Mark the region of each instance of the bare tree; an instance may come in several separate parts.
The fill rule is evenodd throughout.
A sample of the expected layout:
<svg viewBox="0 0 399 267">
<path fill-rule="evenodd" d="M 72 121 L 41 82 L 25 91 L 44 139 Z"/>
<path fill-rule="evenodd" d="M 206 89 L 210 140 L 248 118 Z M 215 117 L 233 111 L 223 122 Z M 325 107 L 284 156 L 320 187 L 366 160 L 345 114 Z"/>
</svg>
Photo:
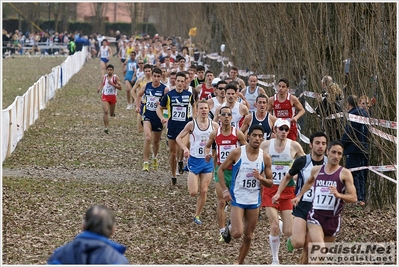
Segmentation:
<svg viewBox="0 0 399 267">
<path fill-rule="evenodd" d="M 137 23 L 138 11 L 138 7 L 139 3 L 133 2 L 134 3 L 128 2 L 126 4 L 129 15 L 131 19 L 131 35 L 135 35 L 135 33 L 137 29 Z"/>
<path fill-rule="evenodd" d="M 91 5 L 94 15 L 95 13 L 94 20 L 92 21 L 93 25 L 93 30 L 96 32 L 104 33 L 105 31 L 105 26 L 104 17 L 107 4 L 108 3 L 97 2 L 99 3 L 92 3 Z"/>
</svg>

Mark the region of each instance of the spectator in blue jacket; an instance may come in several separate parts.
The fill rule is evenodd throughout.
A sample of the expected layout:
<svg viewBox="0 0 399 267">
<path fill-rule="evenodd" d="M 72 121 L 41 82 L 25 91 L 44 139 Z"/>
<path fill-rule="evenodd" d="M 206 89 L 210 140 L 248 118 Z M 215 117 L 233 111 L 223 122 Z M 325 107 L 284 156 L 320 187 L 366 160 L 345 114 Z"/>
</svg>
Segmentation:
<svg viewBox="0 0 399 267">
<path fill-rule="evenodd" d="M 344 146 L 344 153 L 346 160 L 346 165 L 345 167 L 349 169 L 368 165 L 368 128 L 366 124 L 356 122 L 352 121 L 348 121 L 343 135 L 341 141 Z M 366 182 L 365 172 L 362 170 L 352 172 L 357 193 L 358 199 L 357 204 L 361 206 L 365 206 Z M 369 117 L 367 111 L 357 105 L 357 96 L 351 94 L 347 99 L 347 105 L 349 114 L 351 114 L 365 117 Z"/>
<path fill-rule="evenodd" d="M 127 248 L 120 244 L 113 242 L 108 238 L 115 232 L 115 217 L 111 210 L 104 206 L 100 205 L 94 205 L 87 210 L 83 224 L 83 232 L 77 236 L 74 240 L 61 247 L 57 248 L 48 260 L 48 264 L 94 264 L 98 265 L 107 264 L 129 264 L 128 260 L 123 254 Z"/>
</svg>

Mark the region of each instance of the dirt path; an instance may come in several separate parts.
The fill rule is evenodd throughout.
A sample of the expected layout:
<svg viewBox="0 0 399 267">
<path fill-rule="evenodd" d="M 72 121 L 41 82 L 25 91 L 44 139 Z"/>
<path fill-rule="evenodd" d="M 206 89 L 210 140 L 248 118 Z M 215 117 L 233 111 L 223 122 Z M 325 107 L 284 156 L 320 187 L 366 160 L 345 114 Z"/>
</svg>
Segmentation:
<svg viewBox="0 0 399 267">
<path fill-rule="evenodd" d="M 229 244 L 219 243 L 218 228 L 216 222 L 216 198 L 212 182 L 203 216 L 204 224 L 200 228 L 192 222 L 196 200 L 187 194 L 186 173 L 178 178 L 178 186 L 171 187 L 165 139 L 162 140 L 159 158 L 161 163 L 159 171 L 141 172 L 141 164 L 143 135 L 137 132 L 136 115 L 133 110 L 126 110 L 125 90 L 119 93 L 115 119 L 111 118 L 109 135 L 104 134 L 100 97 L 95 91 L 101 80 L 99 59 L 91 59 L 56 96 L 40 114 L 40 118 L 27 132 L 13 153 L 3 164 L 3 264 L 43 264 L 54 249 L 72 239 L 79 231 L 83 213 L 92 203 L 100 203 L 110 206 L 116 213 L 118 230 L 113 239 L 128 246 L 126 254 L 132 264 L 232 264 L 236 259 L 241 240 L 234 240 Z M 396 213 L 391 209 L 380 211 L 361 210 L 349 205 L 344 213 L 341 233 L 337 236 L 339 241 L 396 241 Z M 245 264 L 271 264 L 271 256 L 268 238 L 269 229 L 264 210 Z M 300 251 L 288 253 L 285 247 L 286 236 L 281 238 L 280 257 L 281 264 L 294 264 L 298 262 Z M 123 79 L 121 68 L 117 59 L 112 57 L 118 76 Z"/>
</svg>

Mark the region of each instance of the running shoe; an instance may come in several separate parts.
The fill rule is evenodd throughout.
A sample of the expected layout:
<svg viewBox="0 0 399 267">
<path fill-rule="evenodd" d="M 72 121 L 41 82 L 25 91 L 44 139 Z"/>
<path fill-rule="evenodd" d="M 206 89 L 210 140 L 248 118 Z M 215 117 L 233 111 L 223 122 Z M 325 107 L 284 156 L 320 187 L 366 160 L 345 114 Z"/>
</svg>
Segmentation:
<svg viewBox="0 0 399 267">
<path fill-rule="evenodd" d="M 196 224 L 201 225 L 202 225 L 202 221 L 200 220 L 199 216 L 195 216 L 194 219 L 193 219 Z"/>
<path fill-rule="evenodd" d="M 177 179 L 178 178 L 172 177 L 172 184 L 175 185 L 176 185 Z"/>
<path fill-rule="evenodd" d="M 220 234 L 219 242 L 224 242 L 224 239 L 222 234 Z"/>
<path fill-rule="evenodd" d="M 271 265 L 280 265 L 279 262 L 280 261 L 273 261 Z"/>
<path fill-rule="evenodd" d="M 149 164 L 150 163 L 147 162 L 143 163 L 143 169 L 141 170 L 145 171 L 149 171 Z"/>
<path fill-rule="evenodd" d="M 225 242 L 226 243 L 230 243 L 231 239 L 231 236 L 229 230 L 230 220 L 229 220 L 226 227 L 224 232 L 223 232 L 222 236 Z"/>
<path fill-rule="evenodd" d="M 158 162 L 157 158 L 153 158 L 153 166 L 154 170 L 157 170 L 159 165 Z"/>
<path fill-rule="evenodd" d="M 108 128 L 105 128 L 104 132 L 107 134 L 109 134 L 109 132 Z"/>
<path fill-rule="evenodd" d="M 131 110 L 133 106 L 132 104 L 128 104 L 126 109 L 129 110 Z"/>
<path fill-rule="evenodd" d="M 229 202 L 226 202 L 224 209 L 225 212 L 228 212 L 229 206 Z"/>
<path fill-rule="evenodd" d="M 178 164 L 178 170 L 179 174 L 183 174 L 184 172 L 183 166 L 183 162 L 181 161 L 179 161 Z"/>
<path fill-rule="evenodd" d="M 111 117 L 115 117 L 116 116 L 115 113 L 114 114 L 110 114 Z"/>
<path fill-rule="evenodd" d="M 295 251 L 294 250 L 294 248 L 291 242 L 291 237 L 289 237 L 286 242 L 286 246 L 288 251 L 291 252 Z"/>
</svg>

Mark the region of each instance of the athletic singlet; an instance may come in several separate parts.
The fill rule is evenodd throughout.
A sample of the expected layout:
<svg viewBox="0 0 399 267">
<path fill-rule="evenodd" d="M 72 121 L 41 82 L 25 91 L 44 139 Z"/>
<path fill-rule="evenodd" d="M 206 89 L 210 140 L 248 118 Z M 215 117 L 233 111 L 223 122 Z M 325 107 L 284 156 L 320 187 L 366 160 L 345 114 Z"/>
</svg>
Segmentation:
<svg viewBox="0 0 399 267">
<path fill-rule="evenodd" d="M 215 115 L 215 110 L 216 112 L 217 107 L 221 106 L 224 103 L 220 103 L 217 99 L 217 97 L 212 97 L 212 100 L 214 104 L 212 109 L 210 110 L 209 115 L 210 118 L 213 119 Z"/>
<path fill-rule="evenodd" d="M 249 127 L 250 127 L 255 124 L 262 125 L 262 126 L 264 130 L 264 140 L 270 140 L 271 135 L 272 131 L 268 120 L 269 112 L 268 112 L 263 120 L 259 120 L 256 116 L 256 111 L 253 111 L 252 114 L 252 119 Z"/>
<path fill-rule="evenodd" d="M 199 100 L 205 99 L 209 99 L 212 98 L 213 91 L 213 87 L 207 88 L 205 83 L 203 83 L 201 87 L 201 89 L 199 95 Z"/>
<path fill-rule="evenodd" d="M 231 127 L 231 133 L 227 136 L 223 135 L 222 132 L 221 128 L 218 128 L 218 129 L 215 140 L 216 145 L 217 157 L 217 164 L 219 165 L 225 161 L 229 153 L 234 149 L 238 147 L 238 140 L 237 136 L 236 129 L 235 127 Z M 231 167 L 230 165 L 228 169 L 232 169 L 232 165 Z"/>
<path fill-rule="evenodd" d="M 309 178 L 311 173 L 312 168 L 315 166 L 325 164 L 327 163 L 327 158 L 328 157 L 324 156 L 324 161 L 323 161 L 319 164 L 314 165 L 310 154 L 308 154 L 304 156 L 301 156 L 306 158 L 305 163 L 306 161 L 304 168 L 300 170 L 298 174 L 296 187 L 295 192 L 296 195 L 300 192 L 303 186 Z M 312 187 L 302 196 L 302 201 L 308 202 L 312 202 L 313 200 L 313 187 Z"/>
<path fill-rule="evenodd" d="M 147 115 L 146 112 L 151 112 L 156 113 L 157 106 L 159 101 L 164 94 L 165 86 L 166 85 L 161 84 L 157 87 L 155 88 L 154 89 L 152 81 L 146 84 L 144 96 L 145 94 L 145 105 L 143 110 L 143 114 Z"/>
<path fill-rule="evenodd" d="M 162 98 L 160 103 L 161 107 L 166 107 L 169 120 L 168 123 L 168 127 L 170 126 L 169 124 L 171 121 L 176 122 L 180 122 L 184 123 L 189 121 L 189 114 L 190 106 L 194 104 L 193 96 L 189 91 L 184 90 L 180 93 L 175 90 L 170 91 Z"/>
<path fill-rule="evenodd" d="M 341 181 L 340 176 L 343 167 L 341 166 L 334 172 L 328 175 L 325 171 L 325 165 L 323 165 L 320 170 L 315 180 L 313 185 L 314 195 L 311 213 L 315 210 L 323 210 L 329 213 L 325 215 L 335 216 L 339 215 L 342 210 L 344 206 L 344 202 L 341 198 L 336 198 L 330 191 L 329 186 L 333 186 L 336 187 L 339 193 L 344 194 L 346 189 L 345 184 Z"/>
<path fill-rule="evenodd" d="M 283 152 L 279 153 L 275 150 L 275 140 L 274 138 L 270 140 L 269 150 L 269 154 L 272 160 L 272 165 L 271 169 L 273 174 L 273 184 L 275 185 L 279 185 L 282 179 L 286 174 L 289 170 L 293 161 L 293 159 L 291 156 L 290 150 L 291 146 L 291 141 L 290 139 L 286 139 L 286 144 L 284 149 Z M 290 184 L 287 185 L 290 186 Z"/>
<path fill-rule="evenodd" d="M 126 67 L 125 80 L 132 80 L 133 77 L 137 67 L 137 61 L 135 60 L 133 61 L 129 58 L 126 64 Z"/>
<path fill-rule="evenodd" d="M 194 128 L 190 136 L 190 156 L 192 156 L 198 158 L 205 158 L 205 146 L 209 138 L 210 133 L 213 131 L 212 122 L 209 118 L 208 121 L 208 127 L 204 130 L 199 129 L 199 128 L 197 124 L 197 120 L 193 120 L 193 128 Z"/>
<path fill-rule="evenodd" d="M 126 54 L 127 56 L 126 51 L 126 47 L 122 46 L 120 47 L 121 55 L 121 59 L 126 59 Z"/>
<path fill-rule="evenodd" d="M 106 74 L 105 76 L 104 74 L 102 85 L 103 85 L 102 92 L 103 95 L 117 95 L 117 90 L 114 86 L 110 84 L 108 79 L 107 78 L 108 74 Z M 111 79 L 113 83 L 116 83 L 116 74 L 114 74 Z"/>
<path fill-rule="evenodd" d="M 231 186 L 230 190 L 232 194 L 233 201 L 239 204 L 244 205 L 255 205 L 260 203 L 260 181 L 252 176 L 255 168 L 261 173 L 264 171 L 263 150 L 259 148 L 259 155 L 255 161 L 250 161 L 247 156 L 246 151 L 246 145 L 241 146 L 241 153 L 240 157 L 237 162 L 233 165 Z"/>
<path fill-rule="evenodd" d="M 250 113 L 251 111 L 255 111 L 256 109 L 254 104 L 255 104 L 257 96 L 259 95 L 259 86 L 256 86 L 255 91 L 251 93 L 248 85 L 246 88 L 246 92 L 244 96 L 247 101 L 249 104 L 250 105 L 249 109 Z"/>
<path fill-rule="evenodd" d="M 144 70 L 142 71 L 141 72 L 138 68 L 136 74 L 136 80 L 141 78 L 141 77 L 145 76 L 145 74 Z"/>
<path fill-rule="evenodd" d="M 273 114 L 278 118 L 283 118 L 290 119 L 294 116 L 295 112 L 295 107 L 291 105 L 290 99 L 291 95 L 292 94 L 288 93 L 287 97 L 283 102 L 279 102 L 277 98 L 277 94 L 274 95 L 273 110 Z M 291 120 L 291 125 L 292 127 L 293 123 Z"/>
<path fill-rule="evenodd" d="M 109 56 L 109 51 L 108 46 L 101 46 L 100 49 L 100 57 L 103 58 L 108 58 Z"/>
<path fill-rule="evenodd" d="M 232 115 L 231 126 L 239 128 L 241 125 L 245 116 L 242 116 L 239 111 L 240 105 L 240 103 L 236 102 L 233 108 L 231 108 Z M 227 103 L 225 102 L 221 105 L 223 106 L 227 106 Z"/>
</svg>

